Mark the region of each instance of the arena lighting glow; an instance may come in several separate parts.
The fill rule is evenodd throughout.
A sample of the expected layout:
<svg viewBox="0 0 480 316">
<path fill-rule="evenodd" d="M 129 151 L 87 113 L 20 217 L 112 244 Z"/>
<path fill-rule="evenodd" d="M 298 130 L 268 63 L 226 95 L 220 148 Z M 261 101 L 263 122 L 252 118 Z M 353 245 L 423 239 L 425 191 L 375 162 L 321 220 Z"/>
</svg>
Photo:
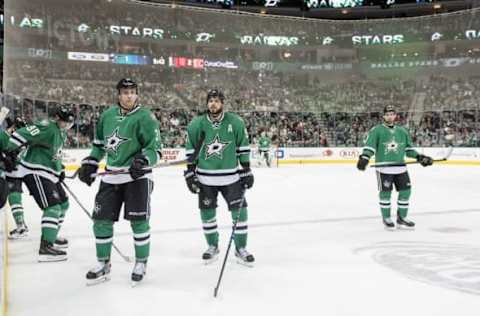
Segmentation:
<svg viewBox="0 0 480 316">
<path fill-rule="evenodd" d="M 111 24 L 101 21 L 91 21 L 87 18 L 83 18 L 78 24 L 65 26 L 73 42 L 89 40 L 102 41 L 107 40 L 107 34 L 114 36 L 110 40 L 119 41 L 133 39 L 139 39 L 147 42 L 151 40 L 161 43 L 168 41 L 173 45 L 177 41 L 186 41 L 200 43 L 240 43 L 244 45 L 287 46 L 314 46 L 335 45 L 348 48 L 354 45 L 394 45 L 428 41 L 480 40 L 480 31 L 472 25 L 466 25 L 463 30 L 454 31 L 437 26 L 415 32 L 411 29 L 399 27 L 387 27 L 366 32 L 360 35 L 354 35 L 350 37 L 331 33 L 329 36 L 327 30 L 320 36 L 305 31 L 301 36 L 284 30 L 266 33 L 254 33 L 250 31 L 234 31 L 230 29 L 216 30 L 208 27 L 202 30 L 184 28 L 180 30 L 171 25 L 167 25 L 157 21 L 149 21 L 148 25 L 141 25 L 132 21 L 126 22 L 120 18 L 111 20 Z M 47 20 L 44 16 L 34 16 L 27 11 L 4 16 L 4 21 L 10 27 L 39 32 L 38 35 L 53 36 L 62 41 L 64 36 L 57 31 L 51 32 L 54 25 L 58 25 L 63 19 L 59 16 Z M 345 7 L 341 12 L 346 15 L 351 12 Z M 266 8 L 263 12 L 267 15 Z"/>
</svg>

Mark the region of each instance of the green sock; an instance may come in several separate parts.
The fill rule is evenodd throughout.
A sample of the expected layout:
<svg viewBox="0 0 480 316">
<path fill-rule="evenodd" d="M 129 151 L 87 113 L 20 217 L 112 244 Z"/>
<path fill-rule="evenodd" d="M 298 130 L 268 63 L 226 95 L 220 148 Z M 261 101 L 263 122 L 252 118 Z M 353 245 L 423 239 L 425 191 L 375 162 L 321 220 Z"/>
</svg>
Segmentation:
<svg viewBox="0 0 480 316">
<path fill-rule="evenodd" d="M 17 227 L 24 225 L 24 211 L 22 203 L 22 193 L 18 192 L 12 192 L 8 195 L 8 199 L 11 209 L 11 211 L 15 221 Z"/>
<path fill-rule="evenodd" d="M 94 220 L 93 229 L 96 240 L 96 255 L 98 261 L 106 261 L 110 260 L 111 251 L 113 238 L 113 221 L 105 220 Z"/>
<path fill-rule="evenodd" d="M 145 262 L 148 260 L 150 249 L 150 228 L 148 220 L 141 220 L 139 221 L 131 221 L 131 227 L 133 231 L 134 237 L 135 253 L 136 261 L 141 261 Z"/>
<path fill-rule="evenodd" d="M 391 191 L 380 191 L 379 195 L 381 212 L 383 218 L 389 218 L 391 214 Z"/>
<path fill-rule="evenodd" d="M 219 235 L 218 234 L 217 228 L 216 213 L 216 209 L 204 209 L 200 211 L 204 235 L 209 246 L 218 246 Z"/>
<path fill-rule="evenodd" d="M 401 218 L 405 218 L 407 216 L 409 207 L 409 200 L 411 193 L 411 189 L 406 189 L 408 190 L 403 190 L 399 192 L 399 194 L 397 204 L 398 208 L 397 212 L 398 214 Z"/>
<path fill-rule="evenodd" d="M 240 208 L 240 210 L 232 210 L 231 213 L 232 221 L 234 221 L 238 219 L 234 237 L 235 245 L 237 249 L 241 248 L 245 248 L 247 244 L 248 228 L 247 222 L 248 218 L 248 213 L 246 208 Z"/>
<path fill-rule="evenodd" d="M 58 224 L 59 218 L 61 211 L 60 205 L 58 204 L 47 208 L 43 210 L 43 214 L 41 222 L 42 239 L 52 243 L 56 240 L 56 238 L 58 231 Z"/>
<path fill-rule="evenodd" d="M 65 215 L 67 212 L 70 205 L 70 204 L 68 201 L 68 200 L 59 205 L 61 209 L 60 216 L 58 219 L 58 229 L 60 232 L 60 228 L 62 228 L 63 222 L 65 219 Z"/>
<path fill-rule="evenodd" d="M 59 219 L 59 231 L 62 225 L 63 225 L 65 216 L 67 211 L 68 211 L 69 206 L 69 202 L 68 200 L 60 204 L 61 210 L 60 216 Z"/>
</svg>

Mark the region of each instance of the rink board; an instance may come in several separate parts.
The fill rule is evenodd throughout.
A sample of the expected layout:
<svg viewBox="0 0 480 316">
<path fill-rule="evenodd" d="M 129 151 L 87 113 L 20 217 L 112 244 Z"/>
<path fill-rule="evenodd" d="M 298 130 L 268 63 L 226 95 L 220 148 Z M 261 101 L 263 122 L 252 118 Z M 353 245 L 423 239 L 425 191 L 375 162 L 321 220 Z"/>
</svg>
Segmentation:
<svg viewBox="0 0 480 316">
<path fill-rule="evenodd" d="M 301 164 L 351 164 L 356 163 L 359 155 L 361 154 L 362 148 L 353 147 L 349 148 L 336 147 L 334 148 L 321 147 L 311 148 L 307 147 L 303 148 L 280 148 L 271 148 L 271 156 L 276 157 L 278 161 L 278 165 Z M 459 147 L 454 149 L 448 161 L 438 163 L 443 164 L 466 165 L 480 165 L 480 148 L 469 148 Z M 76 170 L 80 165 L 82 159 L 89 155 L 90 150 L 80 149 L 68 149 L 63 152 L 63 163 L 67 168 L 67 170 Z M 185 150 L 182 148 L 167 148 L 162 150 L 163 161 L 173 161 L 185 159 Z M 420 152 L 430 156 L 435 159 L 440 159 L 446 156 L 447 148 L 416 148 Z M 252 147 L 251 159 L 258 159 L 256 148 Z"/>
</svg>

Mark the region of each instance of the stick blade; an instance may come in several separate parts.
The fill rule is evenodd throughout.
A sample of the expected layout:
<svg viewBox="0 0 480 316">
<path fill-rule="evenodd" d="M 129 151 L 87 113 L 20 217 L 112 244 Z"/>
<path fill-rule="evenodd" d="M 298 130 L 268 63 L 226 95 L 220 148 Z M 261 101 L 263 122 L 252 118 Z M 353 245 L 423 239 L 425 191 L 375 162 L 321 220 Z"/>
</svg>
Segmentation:
<svg viewBox="0 0 480 316">
<path fill-rule="evenodd" d="M 7 107 L 4 106 L 0 108 L 0 124 L 2 124 L 5 119 L 8 115 L 10 111 Z"/>
</svg>

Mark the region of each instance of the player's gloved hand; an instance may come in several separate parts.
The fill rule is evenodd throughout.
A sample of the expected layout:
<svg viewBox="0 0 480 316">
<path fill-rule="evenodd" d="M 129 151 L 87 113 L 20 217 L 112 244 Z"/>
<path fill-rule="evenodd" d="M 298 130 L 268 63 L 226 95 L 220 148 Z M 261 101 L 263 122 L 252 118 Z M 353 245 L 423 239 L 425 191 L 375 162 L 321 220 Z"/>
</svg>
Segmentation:
<svg viewBox="0 0 480 316">
<path fill-rule="evenodd" d="M 65 167 L 62 163 L 62 170 L 59 177 L 59 182 L 64 182 L 65 178 Z"/>
<path fill-rule="evenodd" d="M 81 181 L 85 183 L 89 186 L 95 181 L 95 178 L 91 176 L 93 174 L 97 172 L 98 168 L 98 161 L 95 157 L 88 156 L 82 160 L 80 170 L 79 168 L 78 176 L 80 180 Z"/>
<path fill-rule="evenodd" d="M 195 169 L 195 165 L 188 165 L 187 168 L 188 169 L 184 171 L 184 177 L 188 188 L 192 193 L 196 194 L 200 192 L 200 183 L 197 176 Z"/>
<path fill-rule="evenodd" d="M 358 160 L 357 163 L 357 169 L 359 169 L 361 171 L 365 171 L 367 166 L 369 162 L 369 157 L 366 155 L 362 155 L 364 154 L 360 155 Z"/>
<path fill-rule="evenodd" d="M 25 120 L 21 117 L 16 117 L 13 119 L 9 117 L 6 118 L 7 129 L 11 129 L 14 130 L 22 128 L 26 126 L 26 124 Z"/>
<path fill-rule="evenodd" d="M 253 186 L 254 182 L 254 177 L 250 167 L 245 167 L 239 171 L 240 181 L 241 184 L 243 188 L 249 189 Z"/>
<path fill-rule="evenodd" d="M 135 180 L 141 177 L 146 174 L 146 173 L 150 171 L 145 169 L 148 165 L 148 161 L 146 157 L 142 154 L 137 154 L 134 158 L 131 165 L 129 169 L 130 176 Z"/>
<path fill-rule="evenodd" d="M 429 166 L 433 164 L 433 159 L 431 157 L 423 155 L 424 154 L 418 154 L 417 158 L 416 158 L 419 163 L 424 167 Z"/>
<path fill-rule="evenodd" d="M 5 171 L 7 172 L 11 172 L 15 170 L 16 168 L 18 153 L 17 151 L 10 151 L 6 152 L 2 152 L 1 155 L 1 159 L 4 165 Z"/>
</svg>

